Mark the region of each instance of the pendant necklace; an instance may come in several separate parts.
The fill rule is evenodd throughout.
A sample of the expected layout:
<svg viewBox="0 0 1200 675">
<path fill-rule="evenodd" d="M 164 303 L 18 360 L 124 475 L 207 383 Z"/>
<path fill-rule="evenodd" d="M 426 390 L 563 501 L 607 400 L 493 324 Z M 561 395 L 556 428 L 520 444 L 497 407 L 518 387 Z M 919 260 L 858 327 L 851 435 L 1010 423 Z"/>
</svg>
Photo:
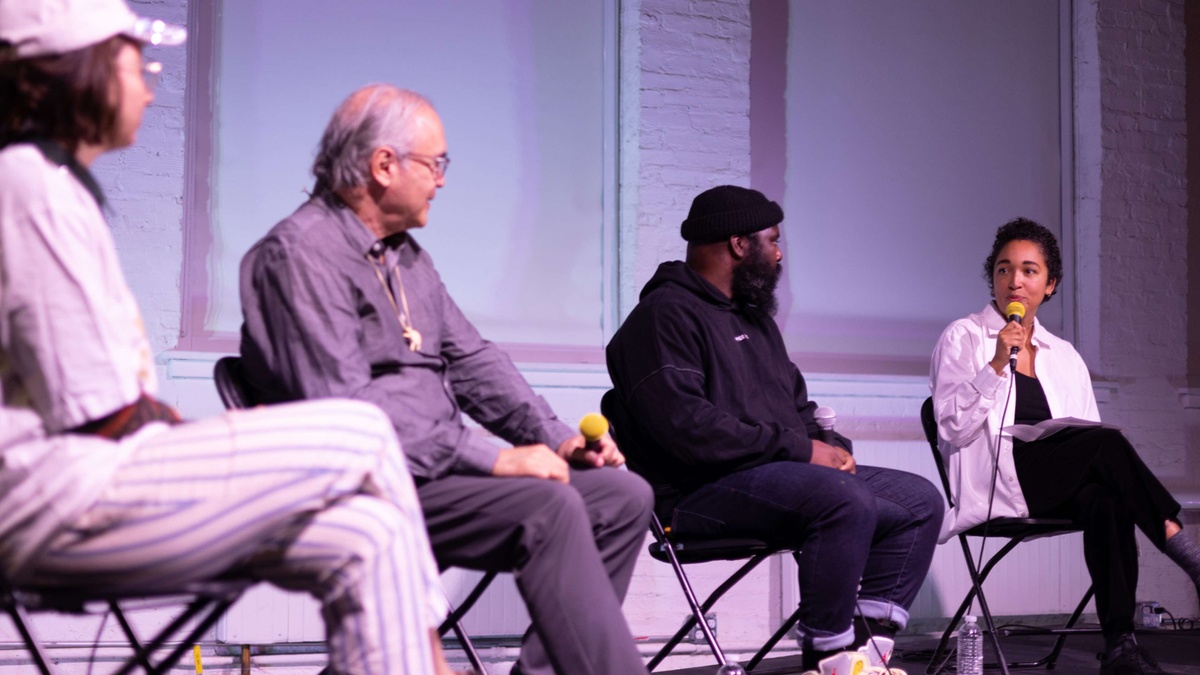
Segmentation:
<svg viewBox="0 0 1200 675">
<path fill-rule="evenodd" d="M 381 252 L 378 257 L 367 254 L 373 261 L 372 267 L 385 291 L 402 328 L 402 333 L 411 351 L 420 352 L 422 344 L 422 337 L 412 324 L 403 282 L 398 263 L 393 265 L 391 270 L 397 280 L 400 296 L 400 304 L 397 305 L 396 299 L 380 268 L 382 266 L 386 270 L 386 263 Z"/>
</svg>

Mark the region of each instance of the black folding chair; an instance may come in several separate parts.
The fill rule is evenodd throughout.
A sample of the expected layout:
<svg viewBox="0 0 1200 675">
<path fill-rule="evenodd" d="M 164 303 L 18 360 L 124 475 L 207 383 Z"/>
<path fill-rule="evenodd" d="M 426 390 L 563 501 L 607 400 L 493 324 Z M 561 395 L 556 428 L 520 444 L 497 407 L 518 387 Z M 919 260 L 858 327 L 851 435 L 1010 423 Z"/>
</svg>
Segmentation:
<svg viewBox="0 0 1200 675">
<path fill-rule="evenodd" d="M 214 382 L 221 400 L 227 409 L 243 409 L 259 405 L 250 389 L 246 386 L 240 357 L 226 356 L 219 359 L 214 365 Z M 481 596 L 497 575 L 497 571 L 487 571 L 457 608 L 452 608 L 451 612 L 439 627 L 439 635 L 444 636 L 449 630 L 453 630 L 457 639 L 473 668 L 482 675 L 486 673 L 482 660 L 461 622 L 465 615 Z"/>
<path fill-rule="evenodd" d="M 1009 668 L 1029 668 L 1044 667 L 1053 669 L 1069 633 L 1097 632 L 1091 629 L 1078 629 L 1074 627 L 1094 592 L 1094 588 L 1090 586 L 1063 628 L 1026 628 L 997 630 L 983 590 L 983 583 L 996 564 L 1019 544 L 1030 539 L 1067 534 L 1082 531 L 1077 523 L 1067 519 L 999 517 L 960 533 L 958 537 L 972 581 L 972 586 L 941 637 L 926 671 L 927 675 L 935 675 L 945 669 L 952 652 L 948 648 L 949 640 L 954 630 L 974 599 L 978 598 L 979 606 L 986 630 L 997 655 L 998 663 L 985 665 L 989 668 L 998 668 L 1007 675 Z M 1035 661 L 1007 662 L 999 640 L 1001 633 L 1005 635 L 1053 634 L 1058 636 L 1050 653 Z M 921 421 L 926 438 L 931 448 L 948 504 L 953 508 L 954 502 L 943 458 L 939 450 L 938 431 L 931 398 L 926 398 L 921 409 Z M 967 538 L 984 537 L 1008 540 L 988 561 L 978 570 Z"/>
<path fill-rule="evenodd" d="M 721 597 L 757 566 L 775 554 L 792 550 L 753 538 L 690 538 L 673 536 L 654 515 L 650 524 L 654 541 L 648 548 L 653 559 L 671 564 L 692 614 L 672 637 L 647 664 L 648 670 L 653 671 L 674 649 L 695 626 L 699 627 L 720 667 L 730 663 L 704 617 Z M 718 561 L 747 560 L 744 564 L 714 590 L 703 603 L 699 602 L 686 575 L 683 565 Z M 610 432 L 623 448 L 628 461 L 633 448 L 621 441 L 618 429 L 628 423 L 624 407 L 613 389 L 602 396 L 601 409 L 610 422 Z M 743 668 L 751 672 L 799 620 L 800 612 L 798 607 Z M 631 470 L 637 471 L 636 460 L 629 460 Z"/>
<path fill-rule="evenodd" d="M 36 635 L 29 617 L 30 613 L 53 612 L 63 614 L 97 614 L 107 611 L 115 617 L 133 653 L 121 665 L 115 675 L 125 675 L 139 668 L 149 675 L 157 675 L 168 672 L 216 622 L 247 588 L 255 582 L 248 579 L 232 579 L 192 583 L 168 592 L 141 592 L 122 594 L 106 591 L 101 588 L 15 588 L 0 576 L 0 607 L 12 619 L 37 671 L 43 675 L 54 675 L 56 662 Z M 126 616 L 126 608 L 121 604 L 135 602 L 138 608 L 184 605 L 184 610 L 147 642 L 140 640 Z M 155 662 L 155 658 L 164 649 L 169 650 Z"/>
</svg>

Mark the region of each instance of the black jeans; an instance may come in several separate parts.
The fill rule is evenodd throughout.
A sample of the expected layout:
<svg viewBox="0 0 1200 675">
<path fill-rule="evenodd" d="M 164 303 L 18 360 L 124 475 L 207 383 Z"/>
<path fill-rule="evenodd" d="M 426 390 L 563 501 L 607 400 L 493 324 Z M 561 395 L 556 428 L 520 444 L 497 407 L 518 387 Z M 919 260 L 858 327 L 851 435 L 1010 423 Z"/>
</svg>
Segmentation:
<svg viewBox="0 0 1200 675">
<path fill-rule="evenodd" d="M 1135 525 L 1161 550 L 1165 544 L 1165 520 L 1178 518 L 1180 506 L 1143 462 L 1124 436 L 1117 430 L 1097 428 L 1072 428 L 1036 442 L 1014 444 L 1014 460 L 1019 481 L 1032 516 L 1070 518 L 1083 526 L 1085 560 L 1094 585 L 1097 613 L 1105 635 L 1111 637 L 1132 631 L 1138 575 L 1137 551 L 1134 530 Z"/>
<path fill-rule="evenodd" d="M 940 493 L 927 479 L 901 471 L 859 465 L 854 475 L 825 467 L 799 462 L 777 462 L 731 474 L 692 493 L 680 501 L 671 517 L 672 530 L 678 535 L 750 536 L 796 548 L 802 611 L 798 629 L 816 650 L 827 651 L 850 645 L 853 638 L 852 617 L 856 614 L 906 625 L 909 609 L 928 571 L 946 506 Z"/>
</svg>

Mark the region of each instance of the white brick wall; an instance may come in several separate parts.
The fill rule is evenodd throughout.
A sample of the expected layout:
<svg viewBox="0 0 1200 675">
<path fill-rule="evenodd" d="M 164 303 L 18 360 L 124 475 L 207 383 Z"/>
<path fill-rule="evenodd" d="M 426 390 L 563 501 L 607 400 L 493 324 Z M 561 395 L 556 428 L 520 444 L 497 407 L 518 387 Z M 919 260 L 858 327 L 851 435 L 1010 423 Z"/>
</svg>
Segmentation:
<svg viewBox="0 0 1200 675">
<path fill-rule="evenodd" d="M 638 161 L 624 175 L 636 177 L 635 185 L 623 187 L 623 202 L 635 198 L 634 228 L 623 225 L 621 299 L 622 317 L 636 302 L 637 294 L 661 261 L 682 259 L 686 247 L 678 232 L 694 195 L 717 184 L 750 184 L 749 78 L 750 64 L 750 10 L 746 0 L 646 0 L 624 11 L 637 14 L 624 20 L 627 30 L 635 25 L 637 64 L 623 73 L 622 97 L 637 96 L 637 104 L 623 110 L 623 128 L 636 131 Z M 669 567 L 646 559 L 640 562 L 625 606 L 634 635 L 663 635 L 674 631 L 687 609 Z M 771 580 L 767 564 L 746 579 L 735 593 L 746 601 L 719 605 L 721 642 L 732 647 L 763 641 L 773 628 Z M 688 570 L 700 593 L 706 593 L 732 571 L 731 566 L 714 564 Z M 633 54 L 634 45 L 624 46 L 625 55 Z"/>
<path fill-rule="evenodd" d="M 646 0 L 640 4 L 640 85 L 636 92 L 640 99 L 638 128 L 640 163 L 635 169 L 638 197 L 637 226 L 632 245 L 622 245 L 622 256 L 632 257 L 631 278 L 622 285 L 625 298 L 634 297 L 662 260 L 682 259 L 685 248 L 678 231 L 695 194 L 719 184 L 749 185 L 750 161 L 749 113 L 750 26 L 749 3 L 744 0 Z"/>
<path fill-rule="evenodd" d="M 1185 373 L 1187 309 L 1183 20 L 1183 1 L 1101 0 L 1095 12 L 1098 48 L 1099 226 L 1095 232 L 1101 318 L 1097 339 L 1098 362 L 1089 364 L 1103 377 L 1117 382 L 1116 395 L 1101 410 L 1109 420 L 1125 426 L 1148 464 L 1177 484 L 1196 486 L 1200 471 L 1188 463 L 1188 445 L 1200 452 L 1200 422 L 1187 418 L 1175 392 Z M 645 0 L 623 4 L 622 173 L 622 309 L 627 309 L 659 262 L 684 255 L 678 228 L 695 193 L 719 183 L 750 184 L 749 106 L 750 0 Z M 114 207 L 112 222 L 125 271 L 144 313 L 156 353 L 175 346 L 179 325 L 179 284 L 182 255 L 184 48 L 151 53 L 167 65 L 156 103 L 150 109 L 137 146 L 99 161 L 94 168 Z M 640 570 L 628 606 L 635 633 L 658 633 L 665 606 L 672 624 L 684 607 L 664 565 Z M 1196 605 L 1179 572 L 1145 545 L 1141 596 L 1163 602 L 1176 614 L 1195 615 Z M 764 630 L 763 604 L 746 609 L 759 615 L 731 623 L 722 609 L 721 632 L 736 644 Z M 187 14 L 187 0 L 130 0 L 136 11 L 182 22 Z M 746 595 L 770 595 L 765 574 Z"/>
<path fill-rule="evenodd" d="M 164 66 L 153 103 L 146 111 L 137 142 L 130 148 L 103 156 L 92 167 L 111 205 L 109 219 L 126 277 L 141 307 L 153 351 L 158 354 L 177 345 L 180 320 L 180 284 L 183 255 L 184 129 L 184 89 L 187 50 L 183 47 L 146 49 L 146 59 L 161 61 Z M 181 24 L 186 24 L 187 0 L 130 0 L 130 6 L 136 13 Z"/>
<path fill-rule="evenodd" d="M 1148 466 L 1173 487 L 1195 486 L 1197 473 L 1188 446 L 1200 447 L 1200 432 L 1180 403 L 1178 388 L 1183 384 L 1187 365 L 1187 218 L 1184 1 L 1100 0 L 1097 13 L 1102 139 L 1099 278 L 1101 286 L 1100 362 L 1090 364 L 1103 378 L 1120 382 L 1119 394 L 1101 410 L 1107 419 L 1122 426 Z M 1160 600 L 1176 615 L 1196 615 L 1197 604 L 1184 575 L 1143 539 L 1139 598 Z M 1196 538 L 1194 525 L 1186 534 Z"/>
<path fill-rule="evenodd" d="M 1092 365 L 1105 375 L 1116 378 L 1181 375 L 1186 364 L 1186 240 L 1186 151 L 1183 1 L 1142 3 L 1131 0 L 1100 2 L 1098 20 L 1101 78 L 1103 145 L 1101 214 L 1102 316 L 1102 363 Z"/>
</svg>

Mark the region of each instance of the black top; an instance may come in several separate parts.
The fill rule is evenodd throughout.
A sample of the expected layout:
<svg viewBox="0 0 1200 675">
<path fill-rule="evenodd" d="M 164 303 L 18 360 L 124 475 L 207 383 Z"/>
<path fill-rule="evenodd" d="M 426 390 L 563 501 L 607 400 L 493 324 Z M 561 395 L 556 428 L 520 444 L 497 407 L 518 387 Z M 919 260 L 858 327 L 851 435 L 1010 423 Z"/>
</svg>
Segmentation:
<svg viewBox="0 0 1200 675">
<path fill-rule="evenodd" d="M 90 193 L 101 208 L 105 208 L 105 199 L 102 191 L 98 183 L 88 169 L 81 164 L 74 155 L 58 142 L 38 137 L 32 137 L 23 141 L 34 145 L 43 155 L 48 160 L 60 166 L 66 167 L 72 174 Z"/>
<path fill-rule="evenodd" d="M 1044 391 L 1038 379 L 1016 372 L 1016 397 L 1015 424 L 1036 424 L 1052 417 Z"/>
<path fill-rule="evenodd" d="M 661 513 L 677 498 L 728 473 L 779 461 L 809 462 L 819 430 L 814 418 L 815 403 L 809 400 L 804 378 L 790 359 L 773 317 L 753 306 L 739 306 L 683 262 L 664 262 L 642 292 L 640 301 L 607 346 L 607 365 L 615 388 L 614 428 L 629 465 L 655 487 Z M 836 435 L 835 443 L 850 450 L 850 440 Z"/>
</svg>

